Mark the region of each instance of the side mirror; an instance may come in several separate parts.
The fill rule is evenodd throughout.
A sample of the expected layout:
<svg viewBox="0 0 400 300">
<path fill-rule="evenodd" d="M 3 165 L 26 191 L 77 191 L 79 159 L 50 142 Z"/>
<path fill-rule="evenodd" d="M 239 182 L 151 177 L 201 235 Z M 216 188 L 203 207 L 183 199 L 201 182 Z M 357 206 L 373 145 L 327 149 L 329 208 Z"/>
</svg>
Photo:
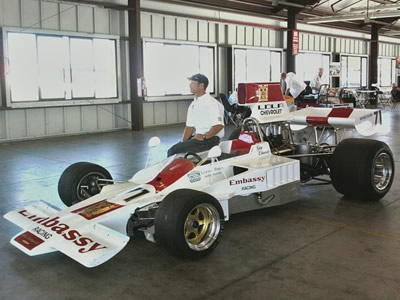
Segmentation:
<svg viewBox="0 0 400 300">
<path fill-rule="evenodd" d="M 221 148 L 217 145 L 218 146 L 215 146 L 209 150 L 208 154 L 208 158 L 213 159 L 213 158 L 217 158 L 221 156 L 222 152 Z"/>
<path fill-rule="evenodd" d="M 150 148 L 153 148 L 159 146 L 161 142 L 159 137 L 156 136 L 151 138 L 150 139 L 148 143 L 148 147 Z"/>
</svg>

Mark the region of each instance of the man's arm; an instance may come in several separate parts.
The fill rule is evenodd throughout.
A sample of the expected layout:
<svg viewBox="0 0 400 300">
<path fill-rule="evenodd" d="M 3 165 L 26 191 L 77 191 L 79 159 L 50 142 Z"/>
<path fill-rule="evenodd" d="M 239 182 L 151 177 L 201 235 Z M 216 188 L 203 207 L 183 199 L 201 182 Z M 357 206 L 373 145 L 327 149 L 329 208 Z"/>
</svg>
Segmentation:
<svg viewBox="0 0 400 300">
<path fill-rule="evenodd" d="M 290 91 L 290 87 L 289 89 L 288 87 L 285 93 L 285 96 L 288 96 Z"/>
<path fill-rule="evenodd" d="M 207 139 L 212 137 L 219 133 L 224 127 L 224 126 L 219 124 L 211 127 L 209 131 L 205 134 Z M 204 138 L 202 134 L 197 134 L 192 138 L 199 140 L 204 140 Z"/>
<path fill-rule="evenodd" d="M 182 138 L 182 142 L 186 141 L 187 140 L 191 138 L 189 137 L 191 137 L 194 130 L 194 129 L 195 128 L 186 126 L 184 130 L 183 136 Z"/>
</svg>

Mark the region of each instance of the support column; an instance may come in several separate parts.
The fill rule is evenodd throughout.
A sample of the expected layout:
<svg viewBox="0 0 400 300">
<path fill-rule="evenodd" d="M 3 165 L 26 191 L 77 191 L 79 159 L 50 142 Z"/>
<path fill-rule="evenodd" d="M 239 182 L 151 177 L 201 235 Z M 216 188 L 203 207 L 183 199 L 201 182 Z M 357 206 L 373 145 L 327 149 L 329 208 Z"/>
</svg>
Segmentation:
<svg viewBox="0 0 400 300">
<path fill-rule="evenodd" d="M 369 77 L 368 86 L 370 89 L 372 84 L 377 83 L 377 72 L 378 64 L 377 66 L 379 44 L 378 39 L 379 36 L 378 31 L 380 27 L 380 25 L 378 24 L 372 23 L 371 30 L 370 50 L 369 65 Z"/>
<path fill-rule="evenodd" d="M 143 97 L 139 97 L 137 93 L 138 89 L 142 89 L 141 85 L 138 87 L 137 78 L 143 78 L 142 51 L 141 32 L 140 9 L 140 0 L 128 0 L 128 17 L 129 39 L 129 61 L 130 83 L 131 112 L 132 126 L 132 130 L 137 130 L 135 131 L 143 130 Z"/>
<path fill-rule="evenodd" d="M 287 28 L 288 29 L 287 34 L 287 50 L 286 57 L 287 65 L 286 72 L 295 72 L 295 57 L 292 53 L 293 51 L 293 30 L 297 28 L 297 8 L 289 7 L 288 7 Z"/>
</svg>

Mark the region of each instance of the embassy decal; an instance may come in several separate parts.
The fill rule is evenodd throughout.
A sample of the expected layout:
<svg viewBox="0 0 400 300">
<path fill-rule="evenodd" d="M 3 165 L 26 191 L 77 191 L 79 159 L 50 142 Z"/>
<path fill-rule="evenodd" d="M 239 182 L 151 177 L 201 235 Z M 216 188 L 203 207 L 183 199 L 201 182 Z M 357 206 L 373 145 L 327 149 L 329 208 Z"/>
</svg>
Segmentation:
<svg viewBox="0 0 400 300">
<path fill-rule="evenodd" d="M 189 177 L 189 181 L 192 183 L 197 182 L 201 180 L 201 175 L 199 171 L 194 171 L 190 173 L 187 176 Z"/>
<path fill-rule="evenodd" d="M 47 217 L 38 217 L 35 215 L 30 215 L 26 210 L 22 210 L 17 213 L 41 225 L 47 229 L 40 227 L 35 227 L 32 231 L 40 235 L 46 239 L 49 239 L 52 235 L 57 234 L 63 237 L 65 240 L 73 242 L 76 246 L 80 247 L 78 250 L 79 253 L 85 253 L 93 251 L 107 248 L 107 247 L 95 241 L 90 238 L 83 235 L 77 230 L 71 229 L 69 225 L 60 222 L 58 217 L 51 218 Z M 21 236 L 14 239 L 21 244 L 26 247 L 22 239 L 17 239 Z M 26 233 L 20 235 L 25 237 L 27 237 Z"/>
<path fill-rule="evenodd" d="M 258 177 L 248 178 L 244 178 L 236 180 L 231 179 L 229 182 L 229 183 L 231 186 L 236 185 L 247 184 L 249 183 L 264 182 L 266 177 L 264 176 L 260 176 Z"/>
</svg>

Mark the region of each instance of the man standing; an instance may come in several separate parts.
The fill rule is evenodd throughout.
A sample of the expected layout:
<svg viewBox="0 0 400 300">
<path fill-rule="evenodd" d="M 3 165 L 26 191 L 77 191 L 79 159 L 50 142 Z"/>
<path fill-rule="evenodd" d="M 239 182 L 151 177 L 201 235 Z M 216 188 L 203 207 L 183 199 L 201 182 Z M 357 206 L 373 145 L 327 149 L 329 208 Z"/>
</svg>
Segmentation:
<svg viewBox="0 0 400 300">
<path fill-rule="evenodd" d="M 315 77 L 311 83 L 312 93 L 315 94 L 319 93 L 319 90 L 322 83 L 322 78 L 324 70 L 322 67 L 320 68 L 318 73 Z"/>
<path fill-rule="evenodd" d="M 302 95 L 303 96 L 305 88 L 306 88 L 306 84 L 298 79 L 295 73 L 291 72 L 287 73 L 281 73 L 281 80 L 285 80 L 287 89 L 286 90 L 285 95 L 287 96 L 290 94 L 294 98 L 296 103 L 301 100 Z"/>
<path fill-rule="evenodd" d="M 214 146 L 219 144 L 220 138 L 224 137 L 224 108 L 221 103 L 207 93 L 206 92 L 209 82 L 207 77 L 202 74 L 196 74 L 188 78 L 190 81 L 190 90 L 195 96 L 193 101 L 188 109 L 187 115 L 186 126 L 183 134 L 182 141 L 172 146 L 168 151 L 168 156 L 170 156 L 178 153 L 193 152 L 199 152 L 209 150 Z"/>
</svg>

